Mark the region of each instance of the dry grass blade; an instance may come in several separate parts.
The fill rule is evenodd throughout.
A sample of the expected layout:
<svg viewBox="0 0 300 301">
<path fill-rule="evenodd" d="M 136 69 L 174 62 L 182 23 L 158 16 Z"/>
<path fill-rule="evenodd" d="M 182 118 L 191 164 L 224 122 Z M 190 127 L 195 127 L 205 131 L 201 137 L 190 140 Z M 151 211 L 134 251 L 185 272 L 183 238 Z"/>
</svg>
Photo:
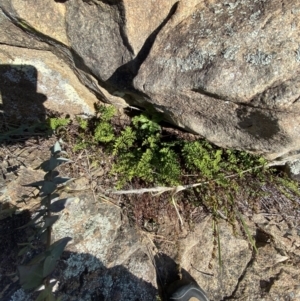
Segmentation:
<svg viewBox="0 0 300 301">
<path fill-rule="evenodd" d="M 141 194 L 149 192 L 152 193 L 157 193 L 158 195 L 165 192 L 172 191 L 174 192 L 174 194 L 178 193 L 178 192 L 192 188 L 194 188 L 207 184 L 218 181 L 220 179 L 216 179 L 208 181 L 207 181 L 186 185 L 180 185 L 172 187 L 156 186 L 158 187 L 146 188 L 139 189 L 125 190 L 114 191 L 111 193 L 120 195 L 129 194 Z M 261 165 L 243 171 L 241 172 L 226 176 L 223 178 L 233 178 L 254 170 L 257 169 L 266 167 L 264 166 L 266 165 Z"/>
<path fill-rule="evenodd" d="M 236 213 L 241 221 L 244 229 L 246 233 L 250 243 L 256 252 L 257 253 L 258 251 L 254 240 L 253 239 L 252 235 L 251 235 L 248 227 L 240 213 L 237 210 Z"/>
<path fill-rule="evenodd" d="M 155 187 L 151 188 L 144 188 L 140 189 L 124 190 L 114 191 L 111 193 L 120 195 L 129 194 L 141 194 L 149 192 L 152 193 L 156 193 L 160 194 L 165 192 L 174 190 L 174 187 Z"/>
<path fill-rule="evenodd" d="M 95 190 L 92 186 L 92 184 L 91 184 L 93 179 L 92 178 L 91 172 L 90 168 L 89 157 L 87 150 L 86 149 L 84 150 L 86 155 L 87 160 L 88 172 L 90 188 L 91 188 L 94 200 L 95 204 L 96 202 Z"/>
<path fill-rule="evenodd" d="M 175 210 L 180 221 L 181 226 L 183 229 L 183 221 L 178 210 L 176 203 L 175 196 L 173 195 L 172 195 L 171 199 L 172 197 L 172 202 L 174 206 Z"/>
</svg>

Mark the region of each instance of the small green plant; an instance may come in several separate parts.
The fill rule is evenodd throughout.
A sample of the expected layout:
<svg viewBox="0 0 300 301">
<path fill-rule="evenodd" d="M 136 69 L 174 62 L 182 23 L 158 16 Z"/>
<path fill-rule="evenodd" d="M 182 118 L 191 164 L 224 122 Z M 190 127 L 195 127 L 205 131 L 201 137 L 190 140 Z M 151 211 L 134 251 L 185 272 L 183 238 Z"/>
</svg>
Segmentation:
<svg viewBox="0 0 300 301">
<path fill-rule="evenodd" d="M 50 277 L 55 268 L 57 263 L 67 244 L 71 239 L 69 236 L 52 243 L 51 238 L 52 227 L 59 217 L 53 214 L 63 210 L 67 203 L 71 202 L 73 198 L 59 199 L 58 189 L 63 185 L 67 185 L 72 179 L 59 176 L 59 172 L 55 169 L 62 163 L 70 163 L 71 161 L 60 156 L 65 153 L 61 149 L 60 143 L 57 141 L 51 149 L 51 154 L 50 159 L 42 163 L 39 167 L 46 173 L 43 180 L 28 184 L 23 186 L 39 188 L 41 200 L 41 206 L 36 215 L 31 221 L 21 228 L 33 226 L 36 231 L 35 235 L 32 235 L 27 243 L 24 244 L 18 255 L 22 255 L 35 248 L 34 241 L 38 239 L 45 243 L 45 250 L 33 258 L 28 264 L 18 266 L 19 278 L 23 289 L 28 290 L 37 289 L 42 286 L 44 286 L 36 300 L 39 301 L 50 301 L 55 300 L 53 293 L 53 287 L 55 283 L 50 283 Z"/>
<path fill-rule="evenodd" d="M 81 119 L 77 119 L 79 126 L 78 138 L 74 150 L 78 150 L 101 143 L 104 148 L 112 152 L 115 157 L 115 162 L 112 168 L 112 173 L 117 174 L 119 179 L 117 187 L 119 188 L 134 178 L 138 178 L 149 183 L 164 185 L 178 185 L 183 181 L 182 176 L 183 171 L 198 174 L 204 180 L 216 180 L 218 184 L 222 186 L 235 185 L 234 181 L 229 182 L 226 178 L 230 173 L 240 173 L 241 178 L 245 169 L 250 169 L 258 165 L 265 164 L 256 157 L 243 152 L 222 149 L 215 146 L 202 139 L 190 142 L 178 139 L 172 140 L 165 139 L 163 135 L 163 131 L 159 123 L 162 119 L 160 115 L 151 115 L 143 113 L 133 118 L 130 125 L 125 127 L 121 132 L 117 133 L 112 124 L 112 119 L 116 112 L 115 107 L 100 105 L 96 107 L 97 112 L 97 116 L 89 121 Z"/>
<path fill-rule="evenodd" d="M 107 143 L 112 141 L 115 139 L 113 126 L 111 124 L 111 120 L 115 114 L 115 108 L 112 106 L 106 106 L 102 105 L 102 106 L 97 107 L 98 111 L 98 117 L 96 122 L 96 126 L 94 132 L 94 139 L 96 142 Z"/>
<path fill-rule="evenodd" d="M 111 142 L 115 139 L 114 130 L 112 125 L 111 120 L 115 114 L 116 110 L 113 106 L 96 105 L 95 108 L 97 113 L 96 116 L 91 119 L 84 119 L 80 117 L 76 118 L 79 126 L 77 140 L 73 148 L 74 151 L 85 149 L 90 146 L 98 145 L 98 143 L 107 144 Z"/>
<path fill-rule="evenodd" d="M 137 116 L 132 119 L 132 125 L 125 128 L 115 140 L 113 154 L 117 157 L 114 166 L 113 164 L 112 172 L 118 174 L 120 179 L 118 187 L 120 187 L 135 177 L 143 180 L 147 182 L 161 184 L 166 183 L 171 185 L 175 185 L 179 184 L 180 170 L 180 166 L 176 152 L 172 148 L 175 144 L 161 141 L 161 126 L 156 122 L 160 119 L 157 116 L 151 117 L 145 114 L 141 114 L 140 116 Z"/>
<path fill-rule="evenodd" d="M 201 174 L 209 179 L 211 179 L 219 175 L 222 165 L 221 163 L 222 159 L 223 150 L 214 148 L 212 145 L 205 141 L 195 141 L 191 142 L 185 142 L 182 149 L 182 153 L 186 163 L 185 164 L 188 169 L 192 171 L 197 171 L 201 172 Z"/>
<path fill-rule="evenodd" d="M 48 126 L 49 124 L 50 129 L 54 131 L 58 129 L 59 127 L 68 125 L 70 121 L 70 118 L 48 118 L 47 120 Z"/>
<path fill-rule="evenodd" d="M 80 117 L 76 117 L 76 119 L 79 124 L 80 129 L 82 129 L 84 131 L 88 129 L 88 119 L 84 119 Z"/>
<path fill-rule="evenodd" d="M 230 184 L 230 181 L 226 180 L 226 176 L 235 173 L 239 174 L 241 178 L 245 171 L 255 172 L 257 168 L 261 168 L 266 164 L 266 160 L 264 158 L 252 155 L 246 152 L 227 149 L 227 150 L 222 149 L 211 144 L 204 140 L 199 140 L 191 142 L 184 142 L 182 149 L 182 153 L 186 168 L 193 172 L 200 172 L 201 176 L 202 177 L 208 180 L 216 180 L 218 184 L 225 186 Z"/>
</svg>

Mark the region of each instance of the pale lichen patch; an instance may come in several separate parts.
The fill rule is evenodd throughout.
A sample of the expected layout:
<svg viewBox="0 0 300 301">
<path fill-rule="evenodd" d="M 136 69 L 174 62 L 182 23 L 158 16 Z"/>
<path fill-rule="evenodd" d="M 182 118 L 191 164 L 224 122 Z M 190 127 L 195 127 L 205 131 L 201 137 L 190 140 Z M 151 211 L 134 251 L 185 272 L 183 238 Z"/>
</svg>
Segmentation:
<svg viewBox="0 0 300 301">
<path fill-rule="evenodd" d="M 268 65 L 271 63 L 274 56 L 273 54 L 268 54 L 259 50 L 257 50 L 256 53 L 253 54 L 249 53 L 246 57 L 246 62 L 251 64 L 254 65 Z"/>
<path fill-rule="evenodd" d="M 239 48 L 234 46 L 233 47 L 229 47 L 225 49 L 222 53 L 224 58 L 227 60 L 235 61 L 234 60 Z"/>
<path fill-rule="evenodd" d="M 66 261 L 67 267 L 63 272 L 65 279 L 69 279 L 73 277 L 77 277 L 87 268 L 89 272 L 94 271 L 102 266 L 101 262 L 95 257 L 93 256 L 87 256 L 84 254 L 75 254 L 73 253 Z"/>
</svg>

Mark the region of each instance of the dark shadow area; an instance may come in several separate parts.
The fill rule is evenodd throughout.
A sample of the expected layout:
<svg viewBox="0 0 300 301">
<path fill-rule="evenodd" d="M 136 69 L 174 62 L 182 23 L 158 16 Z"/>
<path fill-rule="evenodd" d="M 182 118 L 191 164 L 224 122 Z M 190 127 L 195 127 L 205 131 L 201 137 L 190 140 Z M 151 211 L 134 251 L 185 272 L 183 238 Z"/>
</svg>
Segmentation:
<svg viewBox="0 0 300 301">
<path fill-rule="evenodd" d="M 45 121 L 46 113 L 44 103 L 47 99 L 45 95 L 37 92 L 38 71 L 33 65 L 8 65 L 0 65 L 0 130 L 3 135 L 15 128 L 23 126 L 25 132 L 24 124 L 42 123 Z"/>
<path fill-rule="evenodd" d="M 133 89 L 133 80 L 136 76 L 142 64 L 148 56 L 158 34 L 168 22 L 177 10 L 178 4 L 180 2 L 176 2 L 171 8 L 169 13 L 162 23 L 152 32 L 146 40 L 141 49 L 134 59 L 123 65 L 119 67 L 109 79 L 105 82 L 107 86 L 111 86 L 111 90 L 116 89 L 120 90 L 127 89 Z"/>
<path fill-rule="evenodd" d="M 238 124 L 241 130 L 246 132 L 255 137 L 266 140 L 272 139 L 275 135 L 279 133 L 280 129 L 278 123 L 278 119 L 269 115 L 265 114 L 259 110 L 248 112 L 247 108 L 242 108 L 237 111 L 237 115 L 240 120 Z"/>
<path fill-rule="evenodd" d="M 272 237 L 262 229 L 258 228 L 256 230 L 255 239 L 257 248 L 263 247 L 271 243 L 272 239 Z"/>
<path fill-rule="evenodd" d="M 63 299 L 68 300 L 90 300 L 94 301 L 115 300 L 142 301 L 155 300 L 155 296 L 157 295 L 157 290 L 153 285 L 135 276 L 126 268 L 121 265 L 117 265 L 111 268 L 107 268 L 98 258 L 86 253 L 77 253 L 65 251 L 56 270 L 52 276 L 60 281 L 57 293 L 57 296 L 64 296 Z"/>
<path fill-rule="evenodd" d="M 167 301 L 172 293 L 178 288 L 178 285 L 188 284 L 193 283 L 197 284 L 194 278 L 185 270 L 179 267 L 174 260 L 167 255 L 163 253 L 159 253 L 159 255 L 156 255 L 154 259 L 155 261 L 157 279 L 157 283 L 159 295 L 161 299 Z"/>
<path fill-rule="evenodd" d="M 19 214 L 10 214 L 13 213 L 9 210 L 13 210 L 8 203 L 0 204 L 0 271 L 0 300 L 10 300 L 6 292 L 8 288 L 10 292 L 15 292 L 19 284 L 15 282 L 16 267 L 19 262 L 19 259 L 17 255 L 20 249 L 18 244 L 27 242 L 28 233 L 27 229 L 17 229 L 30 221 L 31 215 L 29 211 L 25 210 Z"/>
<path fill-rule="evenodd" d="M 171 284 L 175 281 L 179 280 L 179 272 L 177 264 L 168 256 L 164 254 L 160 254 L 154 258 L 154 265 L 156 266 L 158 291 L 153 285 L 134 275 L 124 266 L 118 265 L 108 268 L 98 259 L 90 254 L 65 251 L 52 275 L 53 278 L 59 281 L 56 292 L 57 297 L 61 296 L 63 300 L 83 300 L 102 301 L 106 300 L 117 301 L 154 301 L 159 293 L 161 300 L 167 300 L 168 288 L 172 288 Z M 0 220 L 0 299 L 4 301 L 11 301 L 13 296 L 17 301 L 17 294 L 21 295 L 21 287 L 18 280 L 16 269 L 17 265 L 22 263 L 22 256 L 16 256 L 20 250 L 19 243 L 23 243 L 27 241 L 28 235 L 32 234 L 29 228 L 17 229 L 26 224 L 31 218 L 29 211 L 25 210 L 19 214 L 14 214 Z M 182 280 L 189 282 L 196 282 L 185 270 L 182 271 Z M 25 262 L 30 260 L 28 253 L 24 258 Z M 42 250 L 37 247 L 37 250 L 33 251 L 37 254 Z"/>
</svg>

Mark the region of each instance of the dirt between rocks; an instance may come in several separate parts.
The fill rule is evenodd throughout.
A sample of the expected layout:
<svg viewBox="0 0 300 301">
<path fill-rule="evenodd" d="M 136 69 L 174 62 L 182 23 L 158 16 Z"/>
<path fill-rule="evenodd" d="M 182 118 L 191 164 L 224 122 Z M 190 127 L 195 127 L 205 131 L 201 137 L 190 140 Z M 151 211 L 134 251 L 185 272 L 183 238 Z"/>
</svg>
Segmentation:
<svg viewBox="0 0 300 301">
<path fill-rule="evenodd" d="M 178 196 L 177 203 L 184 225 L 180 225 L 177 214 L 168 194 L 154 196 L 149 194 L 120 196 L 114 195 L 112 191 L 117 179 L 109 174 L 112 158 L 99 150 L 94 154 L 84 150 L 76 155 L 69 146 L 64 146 L 74 163 L 59 167 L 60 174 L 76 178 L 68 191 L 64 191 L 62 196 L 75 196 L 76 200 L 63 211 L 54 227 L 53 234 L 55 240 L 67 236 L 73 237 L 52 276 L 59 281 L 55 288 L 57 296 L 61 296 L 63 300 L 164 300 L 168 284 L 181 277 L 195 281 L 206 291 L 210 300 L 266 300 L 300 300 L 300 232 L 299 224 L 300 200 L 295 204 L 273 187 L 266 185 L 260 188 L 269 192 L 268 196 L 257 196 L 254 209 L 249 200 L 240 198 L 238 209 L 242 212 L 250 233 L 255 238 L 258 250 L 257 254 L 252 248 L 243 227 L 237 223 L 235 227 L 220 218 L 219 227 L 220 248 L 218 249 L 211 211 L 196 201 L 197 197 L 189 192 Z M 32 229 L 16 229 L 28 222 L 39 207 L 38 191 L 21 185 L 43 178 L 43 172 L 34 169 L 49 156 L 49 147 L 55 143 L 56 136 L 49 139 L 30 139 L 23 143 L 2 145 L 0 149 L 1 170 L 0 185 L 0 204 L 1 208 L 0 233 L 0 299 L 13 301 L 24 300 L 33 300 L 35 295 L 23 291 L 19 284 L 15 266 L 26 261 L 42 248 L 37 241 L 37 249 L 33 253 L 18 257 L 18 243 L 25 242 Z M 142 183 L 134 182 L 126 188 L 139 188 Z M 99 166 L 91 164 L 96 155 L 99 159 Z M 3 209 L 13 209 L 8 215 L 2 215 Z"/>
</svg>

